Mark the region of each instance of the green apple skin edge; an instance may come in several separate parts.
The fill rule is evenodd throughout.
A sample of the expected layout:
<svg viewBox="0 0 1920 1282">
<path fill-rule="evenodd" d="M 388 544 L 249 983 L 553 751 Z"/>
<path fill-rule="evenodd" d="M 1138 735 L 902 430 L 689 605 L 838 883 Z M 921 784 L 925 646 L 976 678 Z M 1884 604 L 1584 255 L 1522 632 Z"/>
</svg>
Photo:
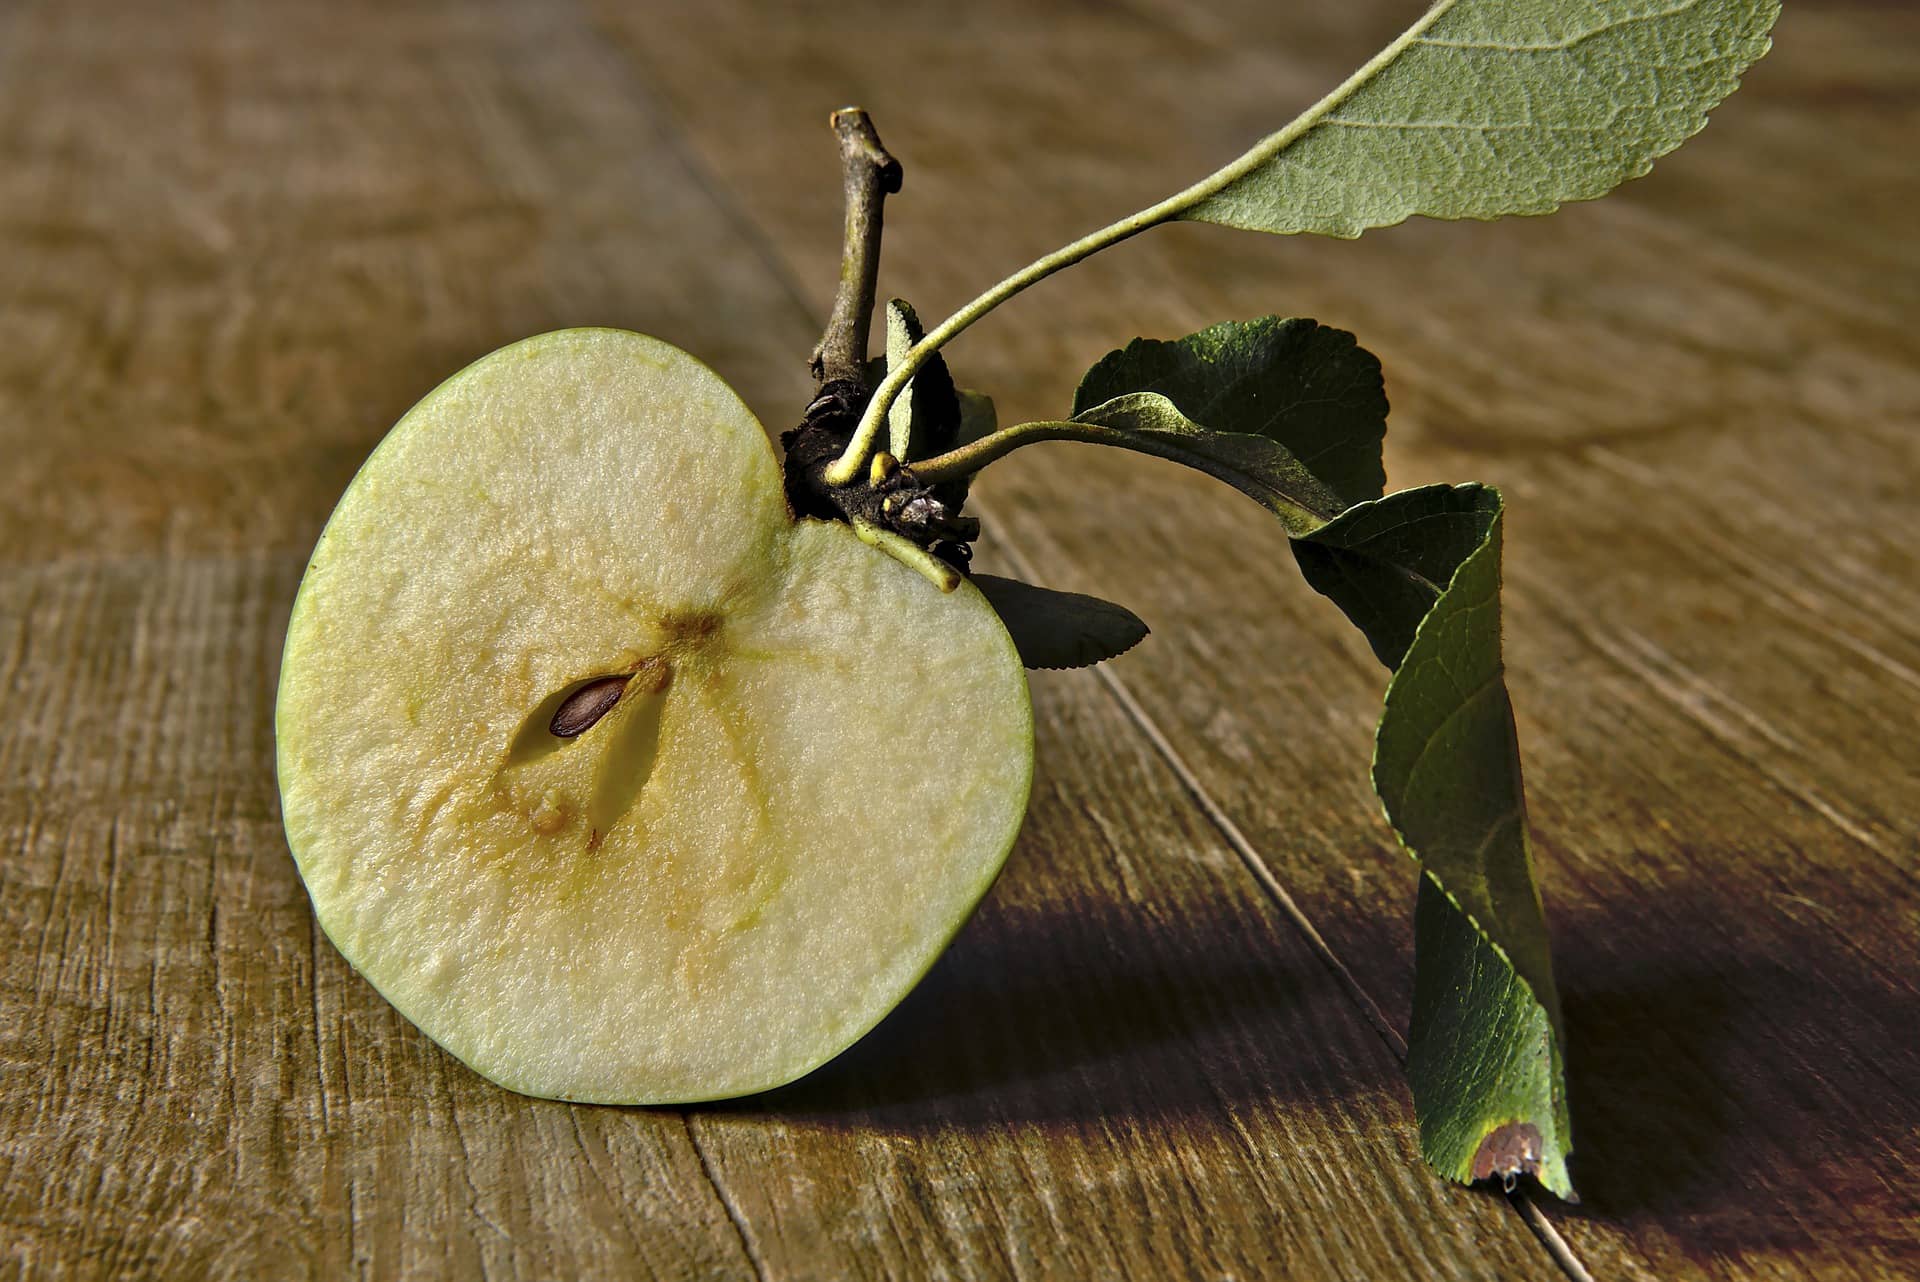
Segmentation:
<svg viewBox="0 0 1920 1282">
<path fill-rule="evenodd" d="M 803 1076 L 859 1039 L 914 987 L 991 885 L 1020 829 L 1032 777 L 1032 719 L 1022 662 L 993 609 L 970 583 L 946 594 L 842 524 L 789 518 L 775 454 L 755 417 L 715 373 L 669 344 L 625 331 L 581 328 L 538 336 L 494 352 L 440 385 L 399 422 L 353 480 L 320 538 L 291 614 L 277 703 L 277 765 L 288 839 L 321 925 L 345 958 L 415 1025 L 489 1080 L 529 1095 L 605 1103 L 677 1104 L 757 1093 Z M 554 733 L 561 704 L 596 680 L 619 700 L 570 738 Z"/>
</svg>

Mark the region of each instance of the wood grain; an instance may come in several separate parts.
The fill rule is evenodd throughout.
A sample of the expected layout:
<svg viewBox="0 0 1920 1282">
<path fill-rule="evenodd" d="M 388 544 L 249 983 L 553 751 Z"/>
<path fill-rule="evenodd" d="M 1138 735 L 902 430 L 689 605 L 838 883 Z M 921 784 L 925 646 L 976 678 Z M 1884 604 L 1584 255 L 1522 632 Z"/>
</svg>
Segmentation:
<svg viewBox="0 0 1920 1282">
<path fill-rule="evenodd" d="M 1058 412 L 1079 369 L 1133 332 L 1172 335 L 1214 319 L 1283 310 L 1349 324 L 1384 358 L 1396 407 L 1388 467 L 1397 484 L 1480 477 L 1510 494 L 1509 648 L 1573 1030 L 1581 1209 L 1552 1216 L 1596 1273 L 1613 1276 L 1891 1276 L 1920 1254 L 1916 1201 L 1915 1014 L 1914 675 L 1914 341 L 1894 320 L 1920 273 L 1903 224 L 1914 177 L 1882 163 L 1915 114 L 1910 59 L 1891 56 L 1911 17 L 1849 7 L 1787 16 L 1776 52 L 1705 136 L 1620 197 L 1539 222 L 1460 227 L 1414 224 L 1349 245 L 1285 243 L 1175 227 L 1005 308 L 996 342 L 953 349 L 957 369 L 1025 416 Z M 1382 676 L 1362 648 L 1301 586 L 1273 530 L 1196 479 L 1062 449 L 1011 462 L 982 483 L 982 502 L 1044 582 L 1122 599 L 1156 626 L 1156 638 L 1114 669 L 1373 998 L 1404 1020 L 1409 872 L 1375 823 L 1362 769 Z M 893 287 L 934 316 L 1011 264 L 977 241 L 1004 233 L 1053 244 L 1144 199 L 1131 154 L 1207 157 L 1168 172 L 1175 181 L 1270 127 L 1277 100 L 1307 101 L 1405 19 L 1390 6 L 1345 6 L 1315 20 L 1261 6 L 1110 10 L 1051 27 L 1006 7 L 977 25 L 906 30 L 870 19 L 872 56 L 916 69 L 905 86 L 857 86 L 909 170 L 890 236 L 966 245 L 977 253 L 895 255 Z M 803 228 L 829 215 L 780 167 L 802 136 L 761 129 L 753 163 L 742 163 L 732 114 L 694 107 L 693 86 L 721 62 L 775 79 L 746 44 L 705 45 L 713 59 L 667 73 L 708 156 L 747 175 L 747 203 Z M 914 166 L 916 155 L 973 155 L 964 134 L 989 102 L 1009 121 L 1001 183 Z M 848 93 L 847 29 L 813 29 L 816 99 Z M 787 236 L 799 280 L 818 280 L 830 238 Z M 771 119 L 798 112 L 807 92 L 785 77 Z M 989 56 L 1010 28 L 1030 61 Z M 1765 200 L 1763 192 L 1804 186 L 1808 200 Z M 1095 107 L 1083 92 L 1095 80 L 1115 90 Z M 1028 194 L 1019 217 L 1006 213 L 1009 187 Z"/>
<path fill-rule="evenodd" d="M 1363 769 L 1383 673 L 1295 573 L 1268 517 L 1173 469 L 1057 447 L 1010 460 L 981 485 L 991 564 L 1132 605 L 1157 632 L 1111 671 L 1035 680 L 1041 776 L 1021 847 L 962 940 L 882 1029 L 814 1078 L 763 1098 L 685 1111 L 575 1108 L 493 1090 L 412 1031 L 318 937 L 278 826 L 270 716 L 284 616 L 319 523 L 384 426 L 439 378 L 499 343 L 556 325 L 614 323 L 664 336 L 709 360 L 777 428 L 806 400 L 805 357 L 835 285 L 840 211 L 827 109 L 861 101 L 908 172 L 890 212 L 883 286 L 935 317 L 1015 265 L 1221 161 L 1378 46 L 1411 5 L 837 6 L 830 16 L 735 0 L 688 6 L 470 4 L 0 10 L 0 850 L 0 1276 L 1553 1277 L 1552 1256 L 1500 1198 L 1443 1185 L 1422 1168 L 1389 1036 L 1406 1012 L 1412 872 L 1379 823 Z M 1916 829 L 1916 343 L 1903 321 L 1920 289 L 1912 237 L 1913 16 L 1888 6 L 1836 5 L 1786 15 L 1778 49 L 1700 140 L 1619 197 L 1545 220 L 1466 227 L 1416 223 L 1348 245 L 1167 228 L 1022 297 L 952 350 L 958 373 L 1024 417 L 1056 410 L 1089 362 L 1124 339 L 1280 310 L 1353 327 L 1388 367 L 1392 480 L 1487 479 L 1510 496 L 1508 650 L 1572 1035 L 1580 1206 L 1546 1214 L 1600 1277 L 1899 1277 L 1920 1267 Z M 1252 849 L 1355 987 L 1236 855 L 1208 807 Z"/>
</svg>

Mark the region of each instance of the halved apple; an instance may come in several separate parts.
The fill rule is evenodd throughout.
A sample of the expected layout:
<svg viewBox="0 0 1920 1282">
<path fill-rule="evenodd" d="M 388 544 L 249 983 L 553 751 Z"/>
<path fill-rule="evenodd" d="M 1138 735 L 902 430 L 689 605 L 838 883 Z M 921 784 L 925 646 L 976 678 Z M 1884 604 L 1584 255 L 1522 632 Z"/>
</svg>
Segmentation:
<svg viewBox="0 0 1920 1282">
<path fill-rule="evenodd" d="M 715 374 L 676 347 L 622 330 L 566 330 L 491 353 L 441 385 L 401 420 L 351 483 L 317 545 L 290 620 L 277 706 L 278 767 L 287 835 L 322 926 L 350 963 L 426 1034 L 492 1081 L 528 1094 L 607 1103 L 689 1102 L 758 1092 L 806 1074 L 858 1039 L 913 987 L 992 883 L 1022 823 L 1031 778 L 1032 722 L 1021 659 L 992 609 L 969 583 L 948 595 L 840 525 L 789 518 L 775 456 L 756 418 Z"/>
</svg>

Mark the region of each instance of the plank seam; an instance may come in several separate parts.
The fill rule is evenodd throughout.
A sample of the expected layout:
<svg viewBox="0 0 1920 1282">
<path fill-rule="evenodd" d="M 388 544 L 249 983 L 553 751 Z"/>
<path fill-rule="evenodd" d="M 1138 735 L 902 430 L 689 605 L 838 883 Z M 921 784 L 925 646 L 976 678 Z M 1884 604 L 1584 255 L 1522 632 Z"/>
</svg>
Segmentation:
<svg viewBox="0 0 1920 1282">
<path fill-rule="evenodd" d="M 1548 1253 L 1573 1282 L 1595 1282 L 1594 1278 L 1579 1259 L 1571 1246 L 1526 1192 L 1518 1190 L 1506 1196 Z"/>
<path fill-rule="evenodd" d="M 692 1115 L 682 1112 L 681 1118 L 685 1132 L 704 1176 L 720 1202 L 733 1228 L 757 1282 L 767 1282 L 768 1274 L 764 1263 L 751 1237 L 747 1221 L 720 1178 L 695 1127 Z"/>
</svg>

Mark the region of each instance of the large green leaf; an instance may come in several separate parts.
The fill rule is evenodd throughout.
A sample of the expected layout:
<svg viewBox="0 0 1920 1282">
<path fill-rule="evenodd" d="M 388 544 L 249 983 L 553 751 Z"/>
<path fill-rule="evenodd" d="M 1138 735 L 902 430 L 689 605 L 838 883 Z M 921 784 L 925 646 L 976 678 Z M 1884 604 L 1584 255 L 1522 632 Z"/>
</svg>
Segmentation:
<svg viewBox="0 0 1920 1282">
<path fill-rule="evenodd" d="M 1548 213 L 1564 202 L 1590 199 L 1648 171 L 1653 162 L 1703 127 L 1708 111 L 1736 88 L 1741 73 L 1766 51 L 1779 0 L 1440 0 L 1423 18 L 1334 92 L 1223 171 L 1225 185 L 1175 212 L 1180 217 L 1275 233 L 1311 232 L 1348 237 L 1419 214 L 1452 219 Z"/>
<path fill-rule="evenodd" d="M 1563 1034 L 1544 918 L 1533 875 L 1516 733 L 1504 679 L 1500 632 L 1501 503 L 1497 490 L 1470 485 L 1422 487 L 1358 506 L 1293 543 L 1308 582 L 1338 603 L 1393 672 L 1376 738 L 1373 778 L 1394 831 L 1425 871 L 1416 923 L 1416 978 L 1408 1069 L 1426 1154 L 1438 1169 L 1460 1180 L 1531 1173 L 1562 1197 L 1572 1193 L 1566 1162 L 1572 1138 L 1564 1091 Z"/>
<path fill-rule="evenodd" d="M 1268 318 L 1223 323 L 1173 341 L 1138 339 L 1094 364 L 1075 393 L 1075 414 L 1129 392 L 1157 392 L 1167 397 L 1190 419 L 1217 431 L 1264 436 L 1283 444 L 1297 462 L 1338 496 L 1342 506 L 1380 497 L 1385 485 L 1380 449 L 1388 410 L 1379 361 L 1346 332 L 1307 319 Z"/>
</svg>

